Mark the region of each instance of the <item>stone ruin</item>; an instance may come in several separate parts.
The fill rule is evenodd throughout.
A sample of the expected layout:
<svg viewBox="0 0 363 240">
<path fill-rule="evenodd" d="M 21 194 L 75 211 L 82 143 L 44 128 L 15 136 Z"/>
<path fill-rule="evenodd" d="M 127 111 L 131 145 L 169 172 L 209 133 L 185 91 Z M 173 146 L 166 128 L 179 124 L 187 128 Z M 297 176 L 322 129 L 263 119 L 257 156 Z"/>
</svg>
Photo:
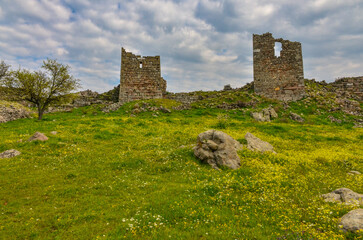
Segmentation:
<svg viewBox="0 0 363 240">
<path fill-rule="evenodd" d="M 277 39 L 274 39 L 271 33 L 266 33 L 261 35 L 253 34 L 253 60 L 254 82 L 254 89 L 255 93 L 270 98 L 287 101 L 297 101 L 305 96 L 304 78 L 302 52 L 301 47 L 301 43 L 288 41 L 281 38 Z M 275 47 L 276 43 L 280 43 L 282 46 L 279 56 L 275 54 Z"/>
<path fill-rule="evenodd" d="M 359 76 L 361 77 L 346 77 L 335 80 L 335 82 L 328 84 L 331 85 L 337 94 L 343 97 L 352 98 L 358 101 L 363 101 L 363 76 Z"/>
<path fill-rule="evenodd" d="M 150 56 L 142 57 L 138 55 L 135 55 L 130 52 L 126 52 L 124 48 L 122 48 L 121 53 L 121 64 L 120 83 L 120 87 L 119 102 L 122 103 L 128 102 L 136 100 L 147 99 L 163 98 L 166 92 L 166 81 L 161 77 L 160 62 L 160 56 Z"/>
</svg>

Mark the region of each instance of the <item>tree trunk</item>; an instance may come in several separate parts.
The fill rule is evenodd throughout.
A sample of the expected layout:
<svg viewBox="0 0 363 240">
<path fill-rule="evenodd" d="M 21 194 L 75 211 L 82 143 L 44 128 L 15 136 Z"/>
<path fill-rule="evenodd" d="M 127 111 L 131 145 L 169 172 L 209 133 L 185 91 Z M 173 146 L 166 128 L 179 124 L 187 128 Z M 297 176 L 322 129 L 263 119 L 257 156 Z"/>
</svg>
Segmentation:
<svg viewBox="0 0 363 240">
<path fill-rule="evenodd" d="M 44 113 L 44 109 L 40 107 L 38 107 L 38 120 L 42 120 L 43 115 Z"/>
</svg>

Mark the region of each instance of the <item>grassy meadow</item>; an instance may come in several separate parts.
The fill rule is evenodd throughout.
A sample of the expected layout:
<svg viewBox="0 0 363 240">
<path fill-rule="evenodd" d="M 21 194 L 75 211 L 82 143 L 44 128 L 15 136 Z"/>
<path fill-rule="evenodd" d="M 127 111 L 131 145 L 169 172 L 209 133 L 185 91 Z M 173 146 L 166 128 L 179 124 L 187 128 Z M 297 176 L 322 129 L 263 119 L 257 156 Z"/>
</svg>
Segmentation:
<svg viewBox="0 0 363 240">
<path fill-rule="evenodd" d="M 340 217 L 359 206 L 323 202 L 320 195 L 342 187 L 349 188 L 356 192 L 363 193 L 363 175 L 347 175 L 352 170 L 363 172 L 363 130 L 348 124 L 329 123 L 314 115 L 303 124 L 294 122 L 286 118 L 264 123 L 254 121 L 246 111 L 201 108 L 160 114 L 156 118 L 151 111 L 131 116 L 132 102 L 115 112 L 104 114 L 95 106 L 74 109 L 71 113 L 54 113 L 44 115 L 44 120 L 24 119 L 0 124 L 0 152 L 10 149 L 15 149 L 23 153 L 18 157 L 0 160 L 0 239 L 330 239 L 362 239 L 362 235 L 344 232 L 336 227 Z M 224 169 L 218 172 L 195 158 L 192 150 L 198 134 L 209 129 L 221 130 L 244 144 L 244 134 L 249 132 L 273 145 L 277 154 L 261 154 L 244 149 L 239 152 L 241 167 L 237 170 Z M 29 142 L 25 141 L 37 131 L 46 134 L 50 139 L 45 142 Z M 175 102 L 164 100 L 164 104 L 170 107 Z M 58 135 L 51 135 L 50 131 L 57 131 Z"/>
</svg>

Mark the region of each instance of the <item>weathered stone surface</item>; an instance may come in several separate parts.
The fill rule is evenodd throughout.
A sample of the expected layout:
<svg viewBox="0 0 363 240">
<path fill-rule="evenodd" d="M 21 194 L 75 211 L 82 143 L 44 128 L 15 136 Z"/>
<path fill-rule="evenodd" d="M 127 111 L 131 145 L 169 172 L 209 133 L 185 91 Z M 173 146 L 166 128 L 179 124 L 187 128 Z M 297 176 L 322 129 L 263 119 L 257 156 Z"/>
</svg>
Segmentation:
<svg viewBox="0 0 363 240">
<path fill-rule="evenodd" d="M 266 108 L 259 112 L 252 112 L 251 114 L 253 118 L 257 121 L 267 122 L 271 121 L 271 119 L 279 117 L 278 116 L 276 112 L 273 107 L 268 107 L 270 108 Z"/>
<path fill-rule="evenodd" d="M 237 141 L 227 134 L 223 132 L 214 130 L 209 130 L 199 134 L 197 138 L 197 144 L 194 148 L 194 155 L 202 161 L 211 165 L 214 169 L 218 169 L 222 166 L 226 166 L 233 169 L 236 169 L 240 167 L 240 159 L 237 153 L 237 151 L 242 149 L 242 145 Z"/>
<path fill-rule="evenodd" d="M 340 222 L 339 224 L 345 231 L 356 232 L 359 230 L 363 230 L 363 209 L 356 209 L 349 212 L 342 217 Z"/>
<path fill-rule="evenodd" d="M 161 112 L 166 113 L 171 113 L 171 110 L 168 109 L 162 106 L 160 106 L 159 109 Z"/>
<path fill-rule="evenodd" d="M 363 194 L 360 194 L 353 191 L 347 188 L 340 188 L 335 190 L 330 193 L 324 194 L 322 196 L 326 202 L 343 202 L 347 204 L 358 204 L 363 205 Z"/>
<path fill-rule="evenodd" d="M 121 103 L 117 102 L 118 103 L 114 103 L 106 105 L 102 110 L 103 112 L 107 113 L 118 110 L 122 105 Z"/>
<path fill-rule="evenodd" d="M 143 57 L 135 55 L 130 52 L 126 52 L 124 48 L 122 48 L 121 55 L 121 64 L 120 87 L 120 92 L 119 101 L 122 103 L 143 99 L 163 98 L 166 92 L 166 81 L 161 77 L 160 62 L 160 56 L 150 57 L 151 56 Z"/>
<path fill-rule="evenodd" d="M 305 94 L 303 63 L 301 44 L 298 42 L 291 42 L 287 40 L 283 40 L 282 38 L 276 39 L 273 38 L 271 33 L 266 33 L 261 35 L 253 34 L 253 47 L 254 89 L 256 94 L 262 95 L 271 98 L 287 101 L 294 101 L 303 98 Z M 281 43 L 282 49 L 279 56 L 275 56 L 274 46 L 276 42 Z"/>
<path fill-rule="evenodd" d="M 352 98 L 358 101 L 363 101 L 363 76 L 358 76 L 360 77 L 348 77 L 337 79 L 332 83 L 328 84 L 333 87 L 333 91 L 339 96 L 343 98 L 347 98 L 350 99 Z"/>
<path fill-rule="evenodd" d="M 17 119 L 26 118 L 30 117 L 31 113 L 31 112 L 27 110 L 22 106 L 20 104 L 14 103 L 14 104 L 9 102 L 9 103 L 5 105 L 0 103 L 0 123 L 17 120 Z"/>
<path fill-rule="evenodd" d="M 17 156 L 21 154 L 22 153 L 14 149 L 10 149 L 12 150 L 7 150 L 1 153 L 0 154 L 0 158 L 11 158 Z"/>
<path fill-rule="evenodd" d="M 77 93 L 78 96 L 74 99 L 73 103 L 73 107 L 79 107 L 88 106 L 94 104 L 100 104 L 104 102 L 98 98 L 99 96 L 99 94 L 90 90 L 86 90 Z"/>
<path fill-rule="evenodd" d="M 249 150 L 263 152 L 261 153 L 267 152 L 271 152 L 275 153 L 274 149 L 273 151 L 273 147 L 270 143 L 263 141 L 252 134 L 248 132 L 247 132 L 245 136 L 245 138 L 247 141 L 247 147 Z"/>
<path fill-rule="evenodd" d="M 29 142 L 38 140 L 41 141 L 46 141 L 48 140 L 48 136 L 47 138 L 43 133 L 37 132 L 33 135 L 33 136 L 28 139 Z"/>
<path fill-rule="evenodd" d="M 304 119 L 299 115 L 295 113 L 291 113 L 290 116 L 291 119 L 298 122 L 304 122 Z"/>
<path fill-rule="evenodd" d="M 332 122 L 338 123 L 342 123 L 342 120 L 336 118 L 332 116 L 328 116 L 328 119 Z"/>
</svg>

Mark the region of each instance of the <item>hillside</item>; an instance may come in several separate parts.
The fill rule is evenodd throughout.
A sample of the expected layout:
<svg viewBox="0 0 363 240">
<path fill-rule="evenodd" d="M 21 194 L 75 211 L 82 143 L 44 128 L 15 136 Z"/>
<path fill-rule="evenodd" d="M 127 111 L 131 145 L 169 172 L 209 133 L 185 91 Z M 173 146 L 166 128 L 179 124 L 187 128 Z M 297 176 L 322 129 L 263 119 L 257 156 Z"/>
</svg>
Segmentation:
<svg viewBox="0 0 363 240">
<path fill-rule="evenodd" d="M 235 91 L 200 93 L 201 97 L 184 110 L 177 111 L 171 109 L 181 109 L 182 104 L 169 99 L 141 101 L 125 104 L 115 112 L 103 113 L 101 104 L 74 109 L 69 113 L 54 113 L 46 114 L 43 121 L 24 119 L 0 124 L 0 152 L 10 149 L 17 149 L 22 155 L 0 161 L 0 238 L 33 239 L 267 239 L 359 239 L 359 235 L 342 232 L 337 228 L 338 218 L 358 206 L 324 202 L 320 195 L 342 187 L 349 188 L 358 193 L 363 193 L 362 175 L 348 175 L 351 170 L 363 172 L 363 129 L 352 127 L 362 117 L 344 113 L 343 109 L 330 110 L 335 103 L 335 96 L 327 97 L 330 93 L 313 85 L 309 91 L 309 97 L 299 102 L 287 104 L 258 97 L 248 91 Z M 239 152 L 242 166 L 237 170 L 217 171 L 195 158 L 192 150 L 198 134 L 209 129 L 222 130 L 244 144 L 245 132 L 250 132 L 273 145 L 277 154 L 261 154 L 245 149 Z M 256 122 L 249 113 L 272 105 L 280 116 L 270 122 Z M 45 133 L 50 139 L 45 142 L 25 142 L 36 131 Z M 304 123 L 295 122 L 288 117 L 291 112 L 295 112 L 306 118 Z M 342 122 L 330 121 L 330 115 Z M 160 106 L 173 111 L 160 111 Z M 57 131 L 57 135 L 50 135 L 51 131 Z"/>
</svg>

